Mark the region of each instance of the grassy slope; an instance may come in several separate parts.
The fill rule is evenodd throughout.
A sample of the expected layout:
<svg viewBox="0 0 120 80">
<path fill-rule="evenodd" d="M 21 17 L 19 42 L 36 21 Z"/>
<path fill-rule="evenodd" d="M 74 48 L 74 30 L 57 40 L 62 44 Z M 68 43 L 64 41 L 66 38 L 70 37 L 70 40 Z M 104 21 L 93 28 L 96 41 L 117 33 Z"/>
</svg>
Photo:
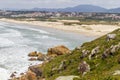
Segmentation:
<svg viewBox="0 0 120 80">
<path fill-rule="evenodd" d="M 120 59 L 120 49 L 118 52 L 117 51 L 115 55 L 108 58 L 104 60 L 101 59 L 101 55 L 105 49 L 109 48 L 112 45 L 118 44 L 120 41 L 120 29 L 114 31 L 111 33 L 113 33 L 117 34 L 117 38 L 116 39 L 109 42 L 106 41 L 106 36 L 104 36 L 100 38 L 90 42 L 85 43 L 81 46 L 83 46 L 81 50 L 73 50 L 72 54 L 59 56 L 57 57 L 53 60 L 42 67 L 42 68 L 44 71 L 43 75 L 46 79 L 47 80 L 53 80 L 57 77 L 60 76 L 71 75 L 75 75 L 79 76 L 82 78 L 80 79 L 74 79 L 77 80 L 119 80 L 120 78 L 120 76 L 112 76 L 112 74 L 113 74 L 115 70 L 120 70 L 120 63 L 119 65 L 117 61 L 118 59 L 119 57 Z M 90 64 L 91 70 L 91 71 L 87 73 L 84 77 L 81 77 L 82 76 L 81 75 L 78 71 L 77 69 L 79 64 L 82 60 L 81 58 L 80 60 L 81 51 L 84 49 L 90 50 L 90 51 L 97 46 L 100 46 L 100 51 L 98 55 L 98 58 L 96 59 L 88 60 L 88 57 L 83 59 L 83 60 L 87 61 L 88 64 Z M 61 72 L 56 71 L 52 72 L 52 68 L 55 67 L 57 67 L 58 68 L 62 60 L 66 60 L 67 61 L 66 66 L 67 64 L 67 68 L 66 69 L 61 71 Z M 72 61 L 71 62 L 71 63 L 68 62 Z"/>
</svg>

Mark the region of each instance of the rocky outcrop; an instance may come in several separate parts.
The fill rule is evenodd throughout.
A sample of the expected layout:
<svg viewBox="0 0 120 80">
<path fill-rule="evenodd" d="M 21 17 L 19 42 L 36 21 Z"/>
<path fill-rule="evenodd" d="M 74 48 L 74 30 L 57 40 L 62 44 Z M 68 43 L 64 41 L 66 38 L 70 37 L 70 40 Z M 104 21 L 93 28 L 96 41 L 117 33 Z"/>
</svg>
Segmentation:
<svg viewBox="0 0 120 80">
<path fill-rule="evenodd" d="M 42 61 L 48 61 L 48 62 L 55 57 L 60 55 L 69 54 L 71 51 L 66 47 L 62 45 L 60 46 L 58 46 L 51 48 L 48 49 L 47 55 L 45 54 L 43 54 L 40 52 L 35 51 L 28 54 L 29 58 L 30 57 L 29 61 L 33 61 L 37 60 Z"/>
<path fill-rule="evenodd" d="M 33 51 L 35 52 L 31 52 L 27 55 L 30 57 L 37 57 L 38 55 L 37 51 Z"/>
<path fill-rule="evenodd" d="M 30 65 L 29 70 L 35 73 L 37 77 L 38 76 L 42 76 L 42 70 L 41 70 L 39 65 L 35 65 L 37 66 L 31 66 Z"/>
<path fill-rule="evenodd" d="M 114 40 L 116 38 L 116 34 L 108 34 L 106 38 L 108 40 L 106 41 Z"/>
<path fill-rule="evenodd" d="M 75 78 L 80 78 L 77 76 L 69 75 L 71 76 L 60 76 L 54 80 L 73 80 Z"/>
<path fill-rule="evenodd" d="M 82 55 L 80 57 L 81 59 L 86 57 L 90 52 L 89 50 L 84 50 L 86 49 L 82 50 Z"/>
<path fill-rule="evenodd" d="M 107 58 L 110 54 L 110 49 L 106 49 L 103 53 L 102 55 L 102 59 L 103 59 Z"/>
<path fill-rule="evenodd" d="M 37 60 L 42 61 L 46 61 L 47 60 L 47 56 L 45 54 L 39 53 L 37 57 Z"/>
<path fill-rule="evenodd" d="M 37 80 L 37 77 L 35 73 L 29 70 L 28 72 L 27 70 L 26 77 L 27 79 L 30 80 Z"/>
<path fill-rule="evenodd" d="M 35 60 L 43 61 L 47 60 L 48 57 L 44 54 L 40 52 L 35 51 L 28 54 L 29 58 L 30 56 L 29 61 L 37 61 Z"/>
<path fill-rule="evenodd" d="M 113 56 L 120 48 L 120 43 L 116 44 L 118 45 L 113 45 L 109 48 L 104 51 L 102 55 L 102 59 L 104 59 L 110 56 Z"/>
<path fill-rule="evenodd" d="M 69 54 L 71 51 L 66 47 L 62 45 L 60 46 L 58 46 L 51 48 L 48 49 L 47 55 L 50 56 L 54 57 L 65 54 Z"/>
<path fill-rule="evenodd" d="M 98 46 L 93 49 L 92 50 L 90 56 L 89 54 L 89 59 L 90 61 L 92 57 L 97 57 L 96 54 L 99 53 L 99 48 L 101 47 Z"/>
<path fill-rule="evenodd" d="M 79 50 L 83 47 L 79 46 L 78 46 L 74 49 L 77 50 Z"/>
<path fill-rule="evenodd" d="M 78 67 L 78 71 L 84 76 L 86 73 L 90 71 L 90 67 L 89 63 L 88 65 L 86 61 L 82 61 L 79 65 Z"/>
<path fill-rule="evenodd" d="M 120 75 L 120 70 L 116 70 L 113 74 L 114 75 Z"/>
<path fill-rule="evenodd" d="M 28 71 L 24 74 L 20 76 L 22 77 L 14 77 L 11 79 L 9 80 L 38 80 L 36 74 L 33 72 L 29 70 L 30 71 Z"/>
<path fill-rule="evenodd" d="M 21 76 L 20 77 L 16 77 L 15 74 L 16 73 L 12 73 L 10 77 L 12 78 L 9 80 L 43 80 L 42 76 L 41 78 L 43 72 L 42 71 L 40 67 L 43 65 L 41 64 L 39 65 L 31 66 L 29 67 L 27 72 L 26 73 L 22 73 L 20 74 Z"/>
</svg>

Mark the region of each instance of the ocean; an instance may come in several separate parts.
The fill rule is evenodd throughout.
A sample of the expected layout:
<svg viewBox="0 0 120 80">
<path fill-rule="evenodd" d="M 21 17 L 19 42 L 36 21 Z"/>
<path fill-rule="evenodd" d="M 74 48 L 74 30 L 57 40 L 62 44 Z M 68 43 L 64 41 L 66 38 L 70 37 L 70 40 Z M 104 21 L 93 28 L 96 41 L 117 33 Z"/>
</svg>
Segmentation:
<svg viewBox="0 0 120 80">
<path fill-rule="evenodd" d="M 28 58 L 28 53 L 34 51 L 39 51 L 45 54 L 47 53 L 47 49 L 51 47 L 53 47 L 59 45 L 63 45 L 67 46 L 71 50 L 85 42 L 90 41 L 96 38 L 94 37 L 89 37 L 76 33 L 64 31 L 59 30 L 50 28 L 34 26 L 30 25 L 17 24 L 13 23 L 3 22 L 1 20 L 0 25 L 0 80 L 8 80 L 8 77 L 9 79 L 11 73 L 16 72 L 19 74 L 26 71 L 29 65 L 30 67 L 31 63 L 33 65 L 42 63 L 39 61 L 28 61 L 29 57 Z"/>
</svg>

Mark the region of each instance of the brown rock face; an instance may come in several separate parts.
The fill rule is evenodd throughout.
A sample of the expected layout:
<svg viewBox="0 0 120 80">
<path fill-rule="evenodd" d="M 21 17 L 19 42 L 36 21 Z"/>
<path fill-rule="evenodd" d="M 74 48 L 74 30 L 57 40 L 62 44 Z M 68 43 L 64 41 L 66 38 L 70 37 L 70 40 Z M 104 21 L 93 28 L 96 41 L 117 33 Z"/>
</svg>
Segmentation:
<svg viewBox="0 0 120 80">
<path fill-rule="evenodd" d="M 38 55 L 37 51 L 35 51 L 30 53 L 27 55 L 30 57 L 37 57 Z"/>
<path fill-rule="evenodd" d="M 30 71 L 29 70 L 26 74 L 28 75 L 26 75 L 28 80 L 37 80 L 36 74 L 34 72 Z"/>
<path fill-rule="evenodd" d="M 37 60 L 44 61 L 46 60 L 46 55 L 42 54 L 43 53 L 38 53 L 38 55 Z"/>
<path fill-rule="evenodd" d="M 30 66 L 29 69 L 37 75 L 35 76 L 42 76 L 42 70 L 37 66 Z"/>
<path fill-rule="evenodd" d="M 53 56 L 54 57 L 60 55 L 66 54 L 70 53 L 70 50 L 66 47 L 62 45 L 61 46 L 57 46 L 52 48 L 49 48 L 48 51 L 47 55 L 49 56 Z"/>
<path fill-rule="evenodd" d="M 36 74 L 33 72 L 29 70 L 29 71 L 26 72 L 26 74 L 23 74 L 19 77 L 14 77 L 11 79 L 9 80 L 38 80 Z"/>
</svg>

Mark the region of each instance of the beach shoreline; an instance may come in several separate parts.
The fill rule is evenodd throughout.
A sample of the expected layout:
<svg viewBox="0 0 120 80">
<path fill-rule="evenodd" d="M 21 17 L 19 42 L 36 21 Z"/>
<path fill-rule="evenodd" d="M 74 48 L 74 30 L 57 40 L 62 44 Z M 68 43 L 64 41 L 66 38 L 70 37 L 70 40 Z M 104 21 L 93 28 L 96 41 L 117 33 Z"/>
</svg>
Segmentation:
<svg viewBox="0 0 120 80">
<path fill-rule="evenodd" d="M 100 24 L 94 25 L 96 24 L 88 25 L 65 25 L 61 22 L 51 22 L 43 21 L 45 22 L 41 21 L 24 21 L 9 19 L 4 18 L 0 19 L 0 21 L 13 23 L 18 24 L 33 25 L 39 27 L 37 28 L 41 27 L 45 27 L 52 28 L 65 31 L 73 32 L 81 34 L 87 36 L 95 37 L 99 37 L 104 35 L 115 30 L 116 29 L 120 28 L 120 26 L 114 25 L 104 25 Z"/>
</svg>

